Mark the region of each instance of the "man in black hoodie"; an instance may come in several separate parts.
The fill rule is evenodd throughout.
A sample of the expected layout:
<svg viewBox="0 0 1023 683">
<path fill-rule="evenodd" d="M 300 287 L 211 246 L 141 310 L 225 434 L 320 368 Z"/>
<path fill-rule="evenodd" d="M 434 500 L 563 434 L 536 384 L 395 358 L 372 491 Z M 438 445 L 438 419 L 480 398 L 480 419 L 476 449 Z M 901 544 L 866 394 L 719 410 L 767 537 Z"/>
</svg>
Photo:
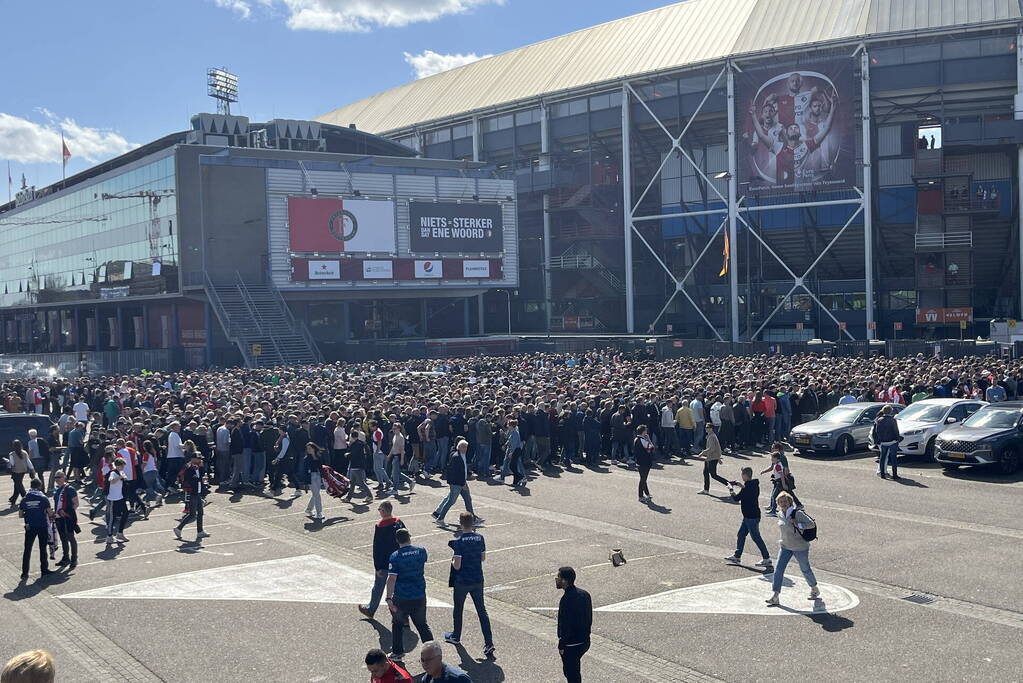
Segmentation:
<svg viewBox="0 0 1023 683">
<path fill-rule="evenodd" d="M 747 534 L 751 537 L 762 555 L 762 560 L 755 565 L 768 571 L 772 570 L 772 560 L 759 531 L 759 525 L 761 518 L 761 511 L 759 505 L 759 480 L 753 477 L 753 470 L 749 466 L 741 469 L 742 482 L 729 482 L 729 490 L 733 500 L 740 503 L 743 520 L 738 531 L 736 550 L 732 556 L 725 558 L 725 561 L 731 564 L 740 564 Z M 738 492 L 734 491 L 736 486 L 740 487 Z"/>
<path fill-rule="evenodd" d="M 556 587 L 565 591 L 559 603 L 557 627 L 558 648 L 563 664 L 563 672 L 568 683 L 581 683 L 581 658 L 589 648 L 592 622 L 592 601 L 588 592 L 575 586 L 576 573 L 572 567 L 560 567 L 556 576 Z"/>
<path fill-rule="evenodd" d="M 380 518 L 375 527 L 372 550 L 375 574 L 374 583 L 371 594 L 371 599 L 368 605 L 359 605 L 358 610 L 365 617 L 372 619 L 379 605 L 386 585 L 390 555 L 398 549 L 399 545 L 395 536 L 397 530 L 407 528 L 398 517 L 392 516 L 393 507 L 391 501 L 382 501 L 378 507 Z"/>
</svg>

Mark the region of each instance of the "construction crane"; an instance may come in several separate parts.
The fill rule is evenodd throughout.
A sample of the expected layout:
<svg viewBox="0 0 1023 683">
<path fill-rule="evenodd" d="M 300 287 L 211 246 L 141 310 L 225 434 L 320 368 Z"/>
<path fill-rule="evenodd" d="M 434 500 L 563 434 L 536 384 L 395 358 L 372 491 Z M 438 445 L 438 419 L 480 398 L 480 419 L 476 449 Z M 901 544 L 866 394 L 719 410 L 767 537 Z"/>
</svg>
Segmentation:
<svg viewBox="0 0 1023 683">
<path fill-rule="evenodd" d="M 144 199 L 148 201 L 150 210 L 150 223 L 148 235 L 150 250 L 150 256 L 153 261 L 158 261 L 160 257 L 160 231 L 159 220 L 157 216 L 157 209 L 162 198 L 175 195 L 175 190 L 169 189 L 160 189 L 156 190 L 145 190 L 137 192 L 123 193 L 103 193 L 101 196 L 103 200 L 118 199 Z"/>
</svg>

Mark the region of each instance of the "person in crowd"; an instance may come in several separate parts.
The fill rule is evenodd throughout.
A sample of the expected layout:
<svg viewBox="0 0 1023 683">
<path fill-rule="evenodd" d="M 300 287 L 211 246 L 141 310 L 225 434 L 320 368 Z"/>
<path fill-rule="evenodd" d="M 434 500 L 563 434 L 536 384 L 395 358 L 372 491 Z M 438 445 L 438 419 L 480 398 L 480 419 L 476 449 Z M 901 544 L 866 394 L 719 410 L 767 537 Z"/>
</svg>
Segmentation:
<svg viewBox="0 0 1023 683">
<path fill-rule="evenodd" d="M 386 466 L 390 469 L 391 475 L 392 488 L 386 494 L 391 495 L 399 495 L 403 484 L 407 484 L 409 493 L 413 492 L 416 483 L 414 478 L 407 475 L 403 470 L 403 465 L 406 458 L 406 439 L 403 426 L 399 420 L 393 420 L 391 427 L 391 441 Z"/>
<path fill-rule="evenodd" d="M 367 444 L 364 438 L 364 433 L 356 429 L 352 433 L 352 440 L 349 445 L 348 462 L 348 477 L 350 481 L 350 488 L 343 502 L 350 502 L 357 486 L 368 501 L 372 501 L 374 496 L 366 481 L 366 466 L 368 461 Z"/>
<path fill-rule="evenodd" d="M 898 423 L 895 419 L 892 408 L 887 405 L 882 408 L 878 417 L 872 427 L 872 435 L 873 441 L 879 447 L 878 476 L 883 479 L 887 478 L 887 468 L 890 464 L 893 480 L 899 480 L 898 471 L 898 445 L 901 440 Z"/>
<path fill-rule="evenodd" d="M 107 532 L 106 543 L 109 547 L 116 541 L 123 543 L 128 540 L 124 534 L 129 512 L 126 497 L 125 483 L 126 479 L 125 471 L 126 461 L 121 457 L 116 457 L 113 462 L 112 468 L 106 477 L 107 484 L 106 495 L 106 526 Z"/>
<path fill-rule="evenodd" d="M 582 683 L 581 659 L 589 649 L 593 610 L 591 597 L 588 592 L 576 586 L 576 572 L 571 566 L 564 566 L 558 569 L 555 580 L 556 587 L 564 592 L 559 603 L 557 623 L 558 650 L 562 660 L 563 673 L 568 683 Z"/>
<path fill-rule="evenodd" d="M 403 637 L 406 619 L 411 620 L 419 634 L 421 642 L 433 641 L 433 634 L 427 622 L 425 568 L 428 557 L 426 548 L 412 545 L 409 531 L 405 528 L 396 530 L 395 535 L 399 548 L 390 556 L 386 589 L 386 602 L 392 614 L 392 651 L 388 658 L 400 662 L 404 659 Z"/>
<path fill-rule="evenodd" d="M 310 483 L 310 499 L 306 509 L 306 516 L 310 516 L 316 523 L 324 520 L 321 496 L 323 459 L 320 446 L 313 442 L 308 442 L 306 446 L 304 464 L 307 477 Z"/>
<path fill-rule="evenodd" d="M 365 663 L 370 675 L 370 683 L 411 683 L 414 679 L 406 669 L 397 663 L 389 659 L 382 650 L 375 648 L 368 651 L 365 658 Z"/>
<path fill-rule="evenodd" d="M 195 521 L 197 532 L 196 541 L 200 542 L 211 535 L 203 529 L 204 503 L 203 496 L 207 486 L 201 458 L 197 455 L 192 456 L 182 475 L 182 489 L 185 495 L 185 502 L 187 506 L 187 513 L 173 530 L 175 536 L 178 540 L 182 540 L 182 532 L 185 526 Z"/>
<path fill-rule="evenodd" d="M 0 683 L 53 683 L 56 679 L 56 669 L 53 656 L 46 650 L 33 650 L 16 655 L 7 661 L 0 673 Z"/>
<path fill-rule="evenodd" d="M 14 439 L 11 444 L 12 449 L 8 457 L 8 467 L 13 483 L 13 492 L 9 499 L 11 508 L 17 507 L 18 499 L 26 496 L 27 492 L 24 486 L 24 479 L 26 474 L 30 475 L 30 480 L 36 478 L 36 469 L 28 452 L 24 448 L 20 440 Z"/>
<path fill-rule="evenodd" d="M 468 475 L 468 468 L 466 460 L 466 455 L 468 444 L 464 439 L 457 443 L 456 447 L 447 463 L 444 474 L 449 487 L 449 492 L 447 496 L 438 506 L 432 515 L 437 525 L 442 527 L 446 526 L 444 519 L 447 513 L 460 495 L 463 500 L 466 510 L 474 516 L 477 524 L 481 524 L 485 520 L 475 515 L 467 479 Z"/>
<path fill-rule="evenodd" d="M 375 573 L 373 586 L 369 603 L 365 605 L 358 605 L 358 611 L 367 618 L 373 619 L 383 595 L 387 580 L 390 557 L 399 547 L 395 532 L 401 529 L 406 529 L 405 524 L 397 517 L 393 515 L 393 504 L 386 500 L 379 503 L 378 510 L 380 518 L 374 529 L 372 552 Z"/>
<path fill-rule="evenodd" d="M 712 423 L 707 423 L 706 430 L 706 448 L 700 453 L 698 457 L 704 460 L 703 478 L 704 482 L 703 487 L 698 493 L 705 495 L 709 495 L 710 483 L 711 479 L 717 481 L 726 486 L 730 482 L 716 473 L 722 456 L 722 452 L 720 444 Z"/>
<path fill-rule="evenodd" d="M 631 446 L 632 458 L 637 464 L 639 475 L 638 497 L 640 503 L 647 503 L 652 502 L 652 497 L 647 483 L 650 470 L 652 466 L 654 445 L 649 438 L 647 425 L 640 425 L 636 431 L 636 435 Z"/>
<path fill-rule="evenodd" d="M 755 566 L 764 568 L 766 572 L 772 569 L 772 563 L 768 549 L 761 536 L 759 529 L 761 518 L 761 511 L 759 505 L 759 480 L 754 478 L 752 468 L 744 466 L 741 470 L 741 482 L 729 482 L 729 491 L 733 501 L 738 502 L 741 508 L 742 520 L 737 534 L 736 551 L 724 560 L 731 564 L 740 564 L 745 544 L 746 537 L 749 536 L 760 551 L 763 558 Z"/>
<path fill-rule="evenodd" d="M 453 630 L 444 634 L 444 641 L 459 646 L 462 632 L 464 602 L 467 596 L 471 597 L 476 610 L 484 640 L 483 657 L 488 658 L 494 657 L 495 649 L 489 616 L 484 603 L 484 581 L 483 564 L 486 559 L 486 545 L 484 537 L 474 530 L 475 518 L 470 512 L 462 512 L 459 517 L 459 534 L 448 543 L 453 552 L 451 563 L 453 579 Z"/>
<path fill-rule="evenodd" d="M 798 509 L 803 507 L 794 491 L 794 478 L 789 470 L 788 459 L 784 452 L 784 446 L 783 442 L 775 441 L 770 452 L 771 465 L 759 474 L 770 473 L 773 488 L 766 514 L 770 517 L 775 517 L 777 513 L 776 501 L 778 494 L 784 491 L 791 494 Z"/>
<path fill-rule="evenodd" d="M 34 545 L 38 545 L 40 556 L 41 575 L 46 576 L 53 573 L 48 566 L 46 547 L 48 539 L 49 522 L 52 515 L 52 508 L 43 490 L 43 482 L 37 478 L 33 478 L 30 483 L 30 489 L 22 499 L 19 505 L 19 515 L 24 521 L 24 547 L 22 561 L 21 581 L 28 579 L 32 549 Z"/>
<path fill-rule="evenodd" d="M 76 513 L 79 503 L 78 495 L 75 489 L 66 482 L 67 475 L 62 471 L 58 471 L 54 479 L 55 487 L 52 495 L 53 499 L 54 521 L 60 540 L 62 551 L 62 556 L 55 566 L 62 567 L 67 566 L 71 571 L 77 567 L 78 557 L 78 545 L 76 536 L 80 531 Z"/>
<path fill-rule="evenodd" d="M 815 527 L 815 522 L 801 510 L 797 510 L 792 496 L 783 491 L 777 498 L 777 506 L 782 511 L 778 519 L 778 524 L 781 535 L 779 542 L 780 550 L 775 564 L 772 588 L 774 594 L 766 601 L 769 606 L 776 607 L 780 606 L 780 596 L 785 570 L 791 558 L 795 556 L 805 580 L 810 587 L 809 599 L 815 601 L 820 598 L 820 592 L 809 559 L 810 542 L 805 539 L 802 532 Z"/>
<path fill-rule="evenodd" d="M 443 650 L 440 644 L 434 641 L 423 642 L 420 654 L 420 662 L 424 669 L 422 683 L 472 683 L 471 679 L 465 671 L 459 667 L 443 662 Z"/>
</svg>

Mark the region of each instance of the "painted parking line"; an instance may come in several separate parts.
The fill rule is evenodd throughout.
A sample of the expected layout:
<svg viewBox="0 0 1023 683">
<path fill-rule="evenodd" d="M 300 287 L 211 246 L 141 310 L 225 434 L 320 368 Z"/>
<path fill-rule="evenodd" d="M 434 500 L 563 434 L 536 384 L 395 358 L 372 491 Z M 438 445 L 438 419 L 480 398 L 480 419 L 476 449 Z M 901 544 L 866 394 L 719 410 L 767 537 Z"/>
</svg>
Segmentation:
<svg viewBox="0 0 1023 683">
<path fill-rule="evenodd" d="M 171 530 L 168 528 L 142 532 L 131 532 L 129 539 L 141 536 L 160 534 L 167 534 Z M 216 523 L 212 524 L 205 524 L 203 528 L 210 528 L 228 526 L 230 523 Z M 96 543 L 105 542 L 105 536 L 101 533 L 95 540 Z M 93 528 L 104 528 L 105 525 L 98 523 L 93 523 Z M 125 530 L 130 531 L 131 527 L 129 527 Z"/>
<path fill-rule="evenodd" d="M 449 530 L 439 530 L 434 532 L 423 534 L 418 534 L 413 537 L 416 539 L 420 539 L 440 535 L 451 535 L 453 532 Z M 504 523 L 490 524 L 480 528 L 484 530 L 502 526 L 511 525 L 513 522 L 506 522 Z M 362 550 L 371 548 L 373 544 L 367 544 L 365 545 L 357 546 L 350 548 L 353 550 Z"/>
<path fill-rule="evenodd" d="M 490 550 L 486 551 L 488 556 L 491 555 L 502 552 L 530 547 L 534 547 L 570 541 L 575 539 L 559 539 L 555 540 L 545 541 L 520 545 Z M 444 560 L 439 560 L 426 563 L 428 565 L 451 562 L 449 558 Z"/>
<path fill-rule="evenodd" d="M 79 569 L 81 567 L 100 564 L 105 564 L 114 561 L 120 561 L 145 557 L 161 554 L 177 552 L 183 552 L 181 544 L 178 547 L 133 555 L 123 556 L 119 555 L 112 558 L 87 562 L 78 564 Z M 202 552 L 206 551 L 210 548 L 228 546 L 238 544 L 269 540 L 268 536 L 255 538 L 246 539 L 215 544 L 194 545 L 194 542 L 185 541 L 184 544 L 188 544 L 193 549 L 189 549 L 188 552 Z M 173 541 L 177 542 L 176 537 Z"/>
</svg>

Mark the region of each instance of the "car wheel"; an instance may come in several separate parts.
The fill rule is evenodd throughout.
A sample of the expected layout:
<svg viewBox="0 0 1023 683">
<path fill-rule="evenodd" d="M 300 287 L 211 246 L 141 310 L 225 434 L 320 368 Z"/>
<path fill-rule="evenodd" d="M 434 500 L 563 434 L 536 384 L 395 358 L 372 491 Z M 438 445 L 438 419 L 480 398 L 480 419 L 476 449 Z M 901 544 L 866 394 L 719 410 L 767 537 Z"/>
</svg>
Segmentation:
<svg viewBox="0 0 1023 683">
<path fill-rule="evenodd" d="M 925 459 L 929 462 L 936 462 L 935 455 L 935 445 L 936 437 L 932 437 L 928 442 L 925 451 Z"/>
<path fill-rule="evenodd" d="M 1020 455 L 1018 450 L 1011 446 L 1003 451 L 1002 459 L 998 468 L 1000 473 L 1006 475 L 1010 475 L 1016 472 L 1020 465 Z"/>
<path fill-rule="evenodd" d="M 837 457 L 846 457 L 853 449 L 854 444 L 852 443 L 852 439 L 847 435 L 842 435 L 839 439 L 836 445 L 835 453 Z"/>
</svg>

